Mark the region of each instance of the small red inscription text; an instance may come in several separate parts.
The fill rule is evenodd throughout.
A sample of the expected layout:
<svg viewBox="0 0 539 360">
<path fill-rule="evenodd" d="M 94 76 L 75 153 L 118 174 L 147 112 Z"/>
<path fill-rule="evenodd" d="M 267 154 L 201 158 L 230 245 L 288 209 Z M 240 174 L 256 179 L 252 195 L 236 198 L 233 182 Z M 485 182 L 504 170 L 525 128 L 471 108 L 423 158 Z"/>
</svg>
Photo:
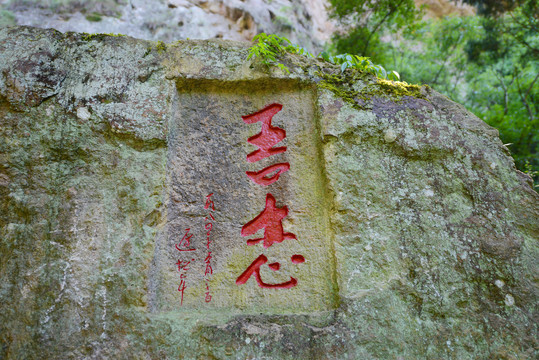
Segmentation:
<svg viewBox="0 0 539 360">
<path fill-rule="evenodd" d="M 211 242 L 212 244 L 211 236 L 211 232 L 213 228 L 213 222 L 215 219 L 212 213 L 215 209 L 214 203 L 212 199 L 213 193 L 206 196 L 206 201 L 204 209 L 209 210 L 208 215 L 205 219 L 206 239 L 206 245 L 207 253 L 206 257 L 204 261 L 206 265 L 204 276 L 206 287 L 205 298 L 205 302 L 209 302 L 213 299 L 210 291 L 209 281 L 210 283 L 210 276 L 213 275 L 213 270 L 211 261 L 212 259 L 212 253 L 210 247 Z"/>
<path fill-rule="evenodd" d="M 180 306 L 183 306 L 184 294 L 186 287 L 187 273 L 189 270 L 190 263 L 194 261 L 194 259 L 186 260 L 178 259 L 177 264 L 177 269 L 180 273 L 180 283 L 177 289 L 181 294 Z M 193 235 L 190 232 L 190 228 L 185 229 L 185 234 L 178 244 L 175 244 L 176 249 L 181 252 L 188 251 L 194 251 L 196 250 L 191 248 L 191 244 L 190 242 Z"/>
</svg>

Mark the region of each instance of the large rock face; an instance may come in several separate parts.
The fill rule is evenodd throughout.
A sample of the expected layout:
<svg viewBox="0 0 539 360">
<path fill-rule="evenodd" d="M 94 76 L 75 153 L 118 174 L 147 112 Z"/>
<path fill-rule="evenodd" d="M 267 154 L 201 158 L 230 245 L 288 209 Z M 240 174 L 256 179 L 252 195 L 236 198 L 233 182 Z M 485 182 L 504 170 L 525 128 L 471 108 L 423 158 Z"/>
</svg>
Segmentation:
<svg viewBox="0 0 539 360">
<path fill-rule="evenodd" d="M 9 25 L 24 25 L 45 28 L 53 28 L 63 32 L 70 31 L 93 33 L 118 33 L 148 40 L 169 42 L 182 39 L 202 39 L 219 38 L 231 40 L 251 40 L 258 32 L 275 33 L 289 37 L 293 43 L 298 43 L 314 52 L 319 52 L 339 26 L 329 19 L 329 2 L 325 0 L 89 0 L 78 0 L 0 0 L 0 28 Z M 415 0 L 417 6 L 423 5 L 427 7 L 425 17 L 430 18 L 452 15 L 473 15 L 473 7 L 451 0 Z"/>
<path fill-rule="evenodd" d="M 8 25 L 24 25 L 68 31 L 95 33 L 119 33 L 143 39 L 169 42 L 182 39 L 202 39 L 219 38 L 233 40 L 251 40 L 258 32 L 275 33 L 288 36 L 294 43 L 299 43 L 312 51 L 319 51 L 332 34 L 334 27 L 328 18 L 326 0 L 91 0 L 50 0 L 42 1 L 28 0 L 20 1 L 0 0 L 0 27 Z"/>
<path fill-rule="evenodd" d="M 539 234 L 539 205 L 529 177 L 517 171 L 494 129 L 435 91 L 379 81 L 367 75 L 349 73 L 317 61 L 291 56 L 284 59 L 291 74 L 248 60 L 245 44 L 220 41 L 187 41 L 164 45 L 125 37 L 93 36 L 22 27 L 0 29 L 0 359 L 419 359 L 520 359 L 536 357 L 537 245 Z"/>
</svg>

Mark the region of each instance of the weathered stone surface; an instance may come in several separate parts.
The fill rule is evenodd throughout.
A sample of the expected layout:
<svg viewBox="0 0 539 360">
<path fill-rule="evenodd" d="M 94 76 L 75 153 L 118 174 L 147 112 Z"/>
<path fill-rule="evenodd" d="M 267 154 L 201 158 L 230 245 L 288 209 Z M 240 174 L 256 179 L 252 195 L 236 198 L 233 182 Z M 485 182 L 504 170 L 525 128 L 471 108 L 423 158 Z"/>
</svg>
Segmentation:
<svg viewBox="0 0 539 360">
<path fill-rule="evenodd" d="M 285 59 L 291 74 L 248 60 L 245 44 L 220 41 L 189 41 L 166 45 L 124 37 L 92 36 L 21 27 L 0 29 L 0 358 L 100 359 L 105 358 L 179 359 L 520 359 L 536 357 L 537 243 L 539 236 L 539 204 L 528 177 L 517 170 L 494 129 L 443 96 L 425 87 L 414 96 L 397 96 L 370 76 L 353 78 L 353 73 L 332 82 L 340 71 L 328 65 L 291 56 Z M 275 196 L 277 207 L 289 207 L 282 227 L 298 237 L 264 249 L 260 243 L 248 247 L 240 229 L 263 211 L 267 192 Z M 261 131 L 260 123 L 246 124 L 241 118 L 274 103 L 284 106 L 273 118 L 272 125 L 286 130 L 286 138 L 276 146 L 287 146 L 286 151 L 250 164 L 246 155 L 257 149 L 246 140 Z M 287 289 L 260 288 L 253 277 L 240 286 L 234 282 L 260 253 L 282 266 L 276 272 L 262 267 L 260 276 L 269 284 L 297 278 L 297 285 Z M 291 167 L 267 188 L 257 185 L 244 174 L 278 163 L 288 163 Z M 179 252 L 176 248 L 189 227 L 193 252 Z M 183 305 L 178 289 L 181 273 L 186 274 Z M 176 264 L 179 259 L 193 262 L 183 273 Z M 290 256 L 303 254 L 305 263 L 292 264 Z M 209 250 L 212 273 L 204 275 Z M 204 207 L 210 193 L 215 207 Z M 211 242 L 206 248 L 209 229 Z"/>
<path fill-rule="evenodd" d="M 329 20 L 327 9 L 328 3 L 324 0 L 138 0 L 56 0 L 42 1 L 28 0 L 22 1 L 0 0 L 0 27 L 16 25 L 23 25 L 44 28 L 53 28 L 63 32 L 71 31 L 93 33 L 118 33 L 148 40 L 169 42 L 184 39 L 204 39 L 219 38 L 238 41 L 250 41 L 259 32 L 276 33 L 287 36 L 295 43 L 300 43 L 311 51 L 320 51 L 331 36 L 335 27 Z"/>
</svg>

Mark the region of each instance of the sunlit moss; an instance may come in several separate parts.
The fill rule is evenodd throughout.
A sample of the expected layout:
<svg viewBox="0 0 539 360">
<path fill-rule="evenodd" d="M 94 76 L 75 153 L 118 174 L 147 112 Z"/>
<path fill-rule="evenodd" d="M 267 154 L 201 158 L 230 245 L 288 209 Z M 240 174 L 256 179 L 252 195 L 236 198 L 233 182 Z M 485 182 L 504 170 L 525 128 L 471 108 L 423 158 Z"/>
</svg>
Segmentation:
<svg viewBox="0 0 539 360">
<path fill-rule="evenodd" d="M 410 84 L 403 82 L 376 78 L 368 73 L 354 70 L 347 73 L 335 74 L 331 74 L 321 71 L 315 73 L 323 79 L 317 84 L 321 88 L 329 90 L 334 94 L 348 103 L 354 108 L 360 110 L 364 110 L 368 108 L 367 103 L 373 96 L 388 96 L 397 101 L 401 100 L 404 96 L 409 96 L 417 98 L 425 99 L 425 97 L 421 92 L 422 86 Z M 363 80 L 366 85 L 360 90 L 355 90 L 353 86 L 358 80 Z M 364 101 L 364 105 L 359 103 Z M 376 79 L 373 83 L 372 79 Z"/>
<path fill-rule="evenodd" d="M 376 86 L 384 93 L 393 95 L 398 97 L 409 96 L 420 98 L 425 98 L 421 93 L 421 86 L 414 84 L 409 84 L 405 82 L 401 81 L 394 81 L 383 79 L 378 78 L 377 83 L 373 85 Z"/>
</svg>

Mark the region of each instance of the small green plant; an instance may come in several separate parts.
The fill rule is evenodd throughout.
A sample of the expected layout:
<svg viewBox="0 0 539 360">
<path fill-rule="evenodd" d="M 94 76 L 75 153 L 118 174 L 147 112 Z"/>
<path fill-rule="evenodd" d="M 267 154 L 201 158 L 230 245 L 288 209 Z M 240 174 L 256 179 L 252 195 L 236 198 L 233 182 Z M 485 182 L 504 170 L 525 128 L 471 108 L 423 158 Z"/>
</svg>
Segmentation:
<svg viewBox="0 0 539 360">
<path fill-rule="evenodd" d="M 156 47 L 156 48 L 159 54 L 160 53 L 165 52 L 166 50 L 166 44 L 162 41 L 158 41 Z"/>
<path fill-rule="evenodd" d="M 85 16 L 85 17 L 88 21 L 93 22 L 98 22 L 102 20 L 102 18 L 101 14 L 94 12 L 92 13 Z"/>
<path fill-rule="evenodd" d="M 249 50 L 248 59 L 255 57 L 260 59 L 267 66 L 276 66 L 289 74 L 289 69 L 279 61 L 280 57 L 287 53 L 297 54 L 313 58 L 315 57 L 302 47 L 292 44 L 290 40 L 284 37 L 273 34 L 268 35 L 264 33 L 260 33 L 253 38 L 254 45 Z M 363 72 L 368 72 L 373 73 L 377 78 L 399 81 L 401 76 L 395 71 L 388 72 L 380 65 L 373 64 L 369 58 L 350 54 L 342 54 L 334 56 L 330 55 L 326 52 L 321 52 L 317 57 L 330 63 L 341 66 L 341 74 L 348 68 L 356 69 Z"/>
<path fill-rule="evenodd" d="M 342 54 L 334 56 L 329 55 L 327 52 L 321 52 L 318 57 L 328 62 L 341 66 L 341 73 L 345 71 L 348 68 L 352 68 L 364 72 L 369 72 L 377 76 L 378 78 L 398 81 L 400 80 L 400 76 L 398 72 L 394 71 L 387 72 L 383 66 L 374 64 L 368 57 L 362 57 L 357 55 L 347 54 Z"/>
<path fill-rule="evenodd" d="M 254 57 L 259 58 L 265 65 L 269 66 L 273 65 L 288 73 L 290 72 L 286 66 L 278 61 L 279 58 L 286 53 L 290 53 L 302 55 L 310 57 L 315 57 L 307 51 L 305 49 L 291 43 L 287 38 L 272 34 L 268 35 L 264 33 L 260 33 L 253 38 L 254 45 L 249 49 L 248 60 Z"/>
</svg>

